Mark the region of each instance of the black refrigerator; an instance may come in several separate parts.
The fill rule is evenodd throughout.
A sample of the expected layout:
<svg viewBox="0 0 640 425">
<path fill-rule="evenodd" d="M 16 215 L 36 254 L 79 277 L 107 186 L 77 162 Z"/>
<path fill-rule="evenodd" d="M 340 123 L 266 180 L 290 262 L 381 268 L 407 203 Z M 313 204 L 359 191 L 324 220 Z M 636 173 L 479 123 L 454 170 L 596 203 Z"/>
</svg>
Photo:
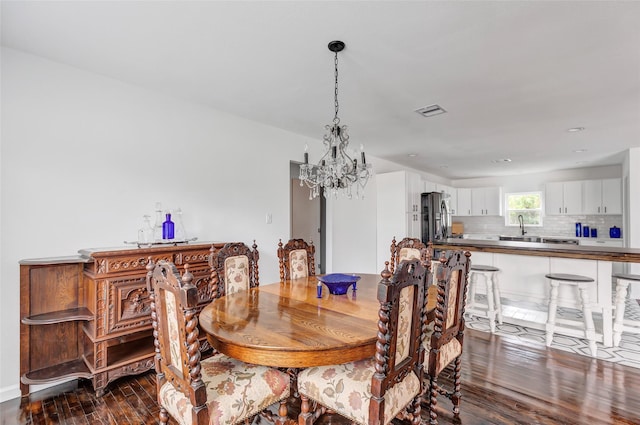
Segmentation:
<svg viewBox="0 0 640 425">
<path fill-rule="evenodd" d="M 426 244 L 430 241 L 435 241 L 445 239 L 451 237 L 451 215 L 448 199 L 449 195 L 439 192 L 421 193 L 421 236 L 422 242 Z"/>
</svg>

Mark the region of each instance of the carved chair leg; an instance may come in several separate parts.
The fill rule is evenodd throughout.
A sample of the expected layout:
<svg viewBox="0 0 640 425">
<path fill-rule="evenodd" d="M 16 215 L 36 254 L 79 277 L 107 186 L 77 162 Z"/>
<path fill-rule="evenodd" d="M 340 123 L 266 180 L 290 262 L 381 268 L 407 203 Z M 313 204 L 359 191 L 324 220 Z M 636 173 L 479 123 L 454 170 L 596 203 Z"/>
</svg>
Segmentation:
<svg viewBox="0 0 640 425">
<path fill-rule="evenodd" d="M 160 408 L 159 417 L 159 421 L 161 425 L 166 425 L 168 421 L 169 417 L 167 410 L 163 407 Z"/>
<path fill-rule="evenodd" d="M 438 425 L 436 408 L 437 406 L 437 396 L 438 392 L 437 383 L 437 378 L 430 378 L 429 391 L 429 418 L 430 416 L 429 425 Z"/>
<path fill-rule="evenodd" d="M 454 386 L 453 391 L 451 395 L 451 400 L 453 404 L 453 410 L 454 416 L 458 416 L 460 411 L 461 393 L 461 356 L 458 356 L 454 362 L 454 378 L 453 382 Z"/>
<path fill-rule="evenodd" d="M 413 405 L 413 410 L 412 425 L 419 425 L 422 423 L 421 412 L 421 405 L 422 397 L 423 396 L 419 395 L 414 398 Z"/>
<path fill-rule="evenodd" d="M 288 420 L 288 415 L 287 400 L 286 398 L 282 400 L 281 399 L 280 406 L 278 412 L 278 417 L 275 422 L 276 425 L 284 425 L 286 424 Z"/>
<path fill-rule="evenodd" d="M 298 419 L 298 425 L 313 425 L 313 413 L 309 411 L 311 407 L 310 402 L 308 397 L 300 393 L 301 405 L 301 410 Z"/>
</svg>

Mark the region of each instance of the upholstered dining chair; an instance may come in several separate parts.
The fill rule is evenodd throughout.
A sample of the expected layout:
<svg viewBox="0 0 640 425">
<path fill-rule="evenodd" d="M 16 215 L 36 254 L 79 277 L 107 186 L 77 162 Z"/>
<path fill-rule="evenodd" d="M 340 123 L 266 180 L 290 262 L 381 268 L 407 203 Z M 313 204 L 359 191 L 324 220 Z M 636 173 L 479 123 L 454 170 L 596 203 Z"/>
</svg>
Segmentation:
<svg viewBox="0 0 640 425">
<path fill-rule="evenodd" d="M 424 347 L 422 343 L 423 330 L 426 326 L 426 301 L 428 268 L 422 265 L 418 259 L 400 262 L 395 274 L 391 274 L 386 263 L 378 290 L 378 299 L 380 303 L 378 330 L 375 356 L 364 360 L 335 365 L 312 367 L 298 373 L 298 390 L 301 400 L 301 411 L 299 415 L 299 425 L 310 424 L 325 411 L 330 410 L 358 424 L 388 424 L 396 417 L 410 421 L 414 424 L 420 423 L 420 404 L 424 387 L 423 375 Z"/>
<path fill-rule="evenodd" d="M 286 279 L 296 279 L 315 275 L 315 247 L 312 242 L 308 243 L 302 239 L 290 239 L 283 247 L 282 240 L 279 240 L 277 252 L 279 261 L 280 279 L 282 282 Z"/>
<path fill-rule="evenodd" d="M 421 242 L 421 240 L 416 238 L 404 238 L 397 244 L 394 236 L 390 248 L 391 253 L 390 266 L 390 270 L 392 274 L 395 270 L 395 268 L 401 261 L 416 258 L 421 260 L 426 265 L 431 259 L 431 249 Z"/>
<path fill-rule="evenodd" d="M 180 425 L 233 424 L 247 420 L 258 414 L 275 423 L 283 425 L 287 418 L 287 401 L 290 391 L 290 379 L 288 375 L 274 368 L 244 363 L 219 353 L 201 361 L 198 336 L 198 317 L 196 313 L 198 298 L 197 287 L 192 283 L 193 277 L 185 264 L 185 274 L 181 277 L 173 263 L 162 260 L 148 267 L 147 284 L 151 300 L 151 313 L 155 347 L 155 365 L 157 380 L 157 395 L 160 408 L 159 418 L 161 424 L 166 424 L 170 414 Z M 275 403 L 280 403 L 277 415 L 266 409 Z"/>
<path fill-rule="evenodd" d="M 228 243 L 218 250 L 214 245 L 210 248 L 209 264 L 212 270 L 210 283 L 213 299 L 218 297 L 259 286 L 259 280 L 258 265 L 259 255 L 255 239 L 252 248 L 241 242 Z"/>
<path fill-rule="evenodd" d="M 467 251 L 443 251 L 439 260 L 439 264 L 434 272 L 437 289 L 437 298 L 434 319 L 431 330 L 427 332 L 425 343 L 428 357 L 425 361 L 425 379 L 429 381 L 426 387 L 425 399 L 429 405 L 430 425 L 438 424 L 436 410 L 438 393 L 450 399 L 453 405 L 453 414 L 458 417 L 461 398 L 461 360 L 465 322 L 464 315 L 467 288 L 469 279 L 470 259 L 471 254 Z M 438 381 L 438 375 L 453 362 L 453 386 L 450 390 L 443 388 Z"/>
</svg>

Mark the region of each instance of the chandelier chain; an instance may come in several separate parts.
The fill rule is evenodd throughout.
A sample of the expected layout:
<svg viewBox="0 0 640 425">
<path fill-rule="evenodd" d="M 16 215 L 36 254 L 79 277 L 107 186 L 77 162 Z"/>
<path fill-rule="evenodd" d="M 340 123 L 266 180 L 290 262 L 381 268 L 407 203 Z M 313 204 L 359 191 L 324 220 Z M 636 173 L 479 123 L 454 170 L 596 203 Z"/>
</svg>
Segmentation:
<svg viewBox="0 0 640 425">
<path fill-rule="evenodd" d="M 338 55 L 336 50 L 335 55 L 334 63 L 335 67 L 335 71 L 334 76 L 335 74 L 334 102 L 335 110 L 334 123 L 339 123 L 340 119 L 338 117 L 339 106 L 338 99 Z"/>
</svg>

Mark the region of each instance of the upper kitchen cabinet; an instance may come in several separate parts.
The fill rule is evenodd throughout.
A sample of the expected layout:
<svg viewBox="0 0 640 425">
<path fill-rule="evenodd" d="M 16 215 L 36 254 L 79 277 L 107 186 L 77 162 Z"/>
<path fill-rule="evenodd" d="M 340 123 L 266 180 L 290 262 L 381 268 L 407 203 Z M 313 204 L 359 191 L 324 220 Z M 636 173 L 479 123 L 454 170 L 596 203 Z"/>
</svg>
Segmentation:
<svg viewBox="0 0 640 425">
<path fill-rule="evenodd" d="M 471 215 L 478 216 L 502 216 L 502 191 L 500 187 L 486 187 L 484 188 L 471 188 Z"/>
<path fill-rule="evenodd" d="M 545 184 L 545 209 L 547 215 L 569 215 L 582 214 L 583 185 L 583 181 L 571 181 L 569 182 L 554 182 Z"/>
<path fill-rule="evenodd" d="M 471 189 L 467 188 L 457 188 L 457 208 L 456 213 L 451 215 L 462 216 L 472 216 Z"/>
<path fill-rule="evenodd" d="M 457 215 L 457 189 L 446 185 L 437 184 L 435 190 L 438 192 L 442 192 L 446 195 L 450 195 L 447 199 L 449 200 L 449 205 L 450 211 L 452 215 Z"/>
<path fill-rule="evenodd" d="M 436 183 L 428 181 L 424 181 L 423 184 L 423 192 L 427 193 L 428 192 L 435 192 L 440 191 L 438 188 L 439 184 L 438 186 Z"/>
<path fill-rule="evenodd" d="M 622 214 L 622 200 L 621 179 L 615 177 L 614 179 L 594 180 L 588 180 L 583 183 L 584 196 L 583 211 L 584 214 Z"/>
</svg>

